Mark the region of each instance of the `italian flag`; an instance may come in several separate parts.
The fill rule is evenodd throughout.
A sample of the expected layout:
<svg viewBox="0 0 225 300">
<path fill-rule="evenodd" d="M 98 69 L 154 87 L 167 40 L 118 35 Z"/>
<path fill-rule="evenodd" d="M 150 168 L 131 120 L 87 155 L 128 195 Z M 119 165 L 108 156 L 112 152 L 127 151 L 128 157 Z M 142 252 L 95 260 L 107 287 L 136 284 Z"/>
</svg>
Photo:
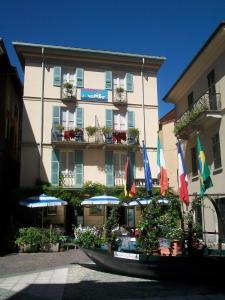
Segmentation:
<svg viewBox="0 0 225 300">
<path fill-rule="evenodd" d="M 178 176 L 179 186 L 180 200 L 184 202 L 187 206 L 189 205 L 189 201 L 187 184 L 188 180 L 187 179 L 187 174 L 185 168 L 183 156 L 183 154 L 180 142 L 178 140 Z"/>
<path fill-rule="evenodd" d="M 169 187 L 168 180 L 167 172 L 166 168 L 165 161 L 159 137 L 158 136 L 157 154 L 157 172 L 159 180 L 160 186 L 160 191 L 161 195 L 165 195 L 165 194 Z"/>
</svg>

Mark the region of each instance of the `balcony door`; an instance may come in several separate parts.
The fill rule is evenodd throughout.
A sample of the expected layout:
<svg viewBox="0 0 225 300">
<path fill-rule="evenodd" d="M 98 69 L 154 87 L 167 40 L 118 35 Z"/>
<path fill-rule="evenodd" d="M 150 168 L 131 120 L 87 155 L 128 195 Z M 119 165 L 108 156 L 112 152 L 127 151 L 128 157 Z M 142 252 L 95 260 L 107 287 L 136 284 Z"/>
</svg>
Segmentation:
<svg viewBox="0 0 225 300">
<path fill-rule="evenodd" d="M 208 75 L 207 77 L 208 83 L 209 99 L 209 104 L 210 110 L 215 110 L 219 109 L 217 107 L 216 95 L 215 80 L 215 74 L 213 69 Z"/>
<path fill-rule="evenodd" d="M 125 172 L 126 154 L 122 153 L 116 153 L 115 151 L 113 156 L 114 162 L 114 169 L 115 185 L 123 186 L 122 185 L 124 184 Z"/>
<path fill-rule="evenodd" d="M 64 128 L 65 130 L 74 129 L 75 127 L 75 118 L 74 109 L 69 110 L 65 108 L 61 108 L 61 124 Z"/>
<path fill-rule="evenodd" d="M 70 187 L 74 186 L 74 176 L 75 160 L 75 156 L 74 151 L 61 151 L 60 154 L 60 176 L 61 176 L 60 178 L 62 186 L 66 186 Z"/>
<path fill-rule="evenodd" d="M 114 129 L 115 129 L 119 131 L 126 131 L 127 127 L 126 129 L 126 114 L 127 113 L 123 112 L 114 111 L 114 127 L 113 125 Z"/>
</svg>

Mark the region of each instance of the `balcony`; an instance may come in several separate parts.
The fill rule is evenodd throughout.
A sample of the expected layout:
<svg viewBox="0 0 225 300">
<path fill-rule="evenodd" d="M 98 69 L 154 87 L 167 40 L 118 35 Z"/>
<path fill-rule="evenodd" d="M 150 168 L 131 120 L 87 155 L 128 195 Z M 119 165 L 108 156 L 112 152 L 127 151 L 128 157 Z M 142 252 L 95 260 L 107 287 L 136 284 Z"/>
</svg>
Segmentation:
<svg viewBox="0 0 225 300">
<path fill-rule="evenodd" d="M 52 144 L 53 143 L 71 143 L 78 142 L 76 143 L 84 142 L 84 133 L 82 129 L 78 128 L 73 129 L 69 128 L 65 128 L 60 125 L 59 125 L 56 127 L 52 128 L 51 137 Z"/>
<path fill-rule="evenodd" d="M 64 188 L 75 188 L 75 176 L 73 172 L 66 173 L 62 172 L 60 176 L 60 186 Z M 115 175 L 114 180 L 114 185 L 120 187 L 124 187 L 125 181 L 125 180 L 124 176 L 121 176 Z M 145 187 L 145 179 L 141 179 L 143 178 L 139 179 L 135 179 L 135 183 L 136 187 Z M 157 187 L 159 186 L 159 182 L 158 179 L 154 178 L 153 177 L 152 182 L 153 187 Z"/>
<path fill-rule="evenodd" d="M 68 144 L 72 145 L 77 144 L 84 145 L 88 148 L 92 145 L 96 146 L 107 145 L 111 147 L 110 145 L 115 145 L 115 147 L 131 145 L 139 145 L 139 133 L 138 129 L 134 128 L 126 130 L 116 130 L 104 127 L 99 129 L 94 127 L 95 131 L 90 135 L 90 126 L 85 129 L 76 128 L 74 129 L 68 128 L 64 128 L 59 124 L 52 128 L 51 135 L 51 140 L 52 144 Z"/>
<path fill-rule="evenodd" d="M 126 105 L 127 103 L 127 95 L 126 90 L 125 92 L 123 88 L 118 88 L 114 90 L 113 93 L 113 103 L 117 105 Z"/>
<path fill-rule="evenodd" d="M 77 97 L 77 91 L 76 87 L 75 87 L 71 84 L 67 82 L 66 83 L 65 82 L 61 88 L 61 98 L 65 100 L 75 100 Z"/>
<path fill-rule="evenodd" d="M 186 139 L 194 132 L 198 131 L 203 130 L 211 126 L 219 119 L 221 119 L 221 93 L 211 93 L 208 91 L 201 96 L 198 100 L 194 102 L 192 106 L 187 110 L 176 120 L 175 125 L 174 131 L 175 135 L 181 138 Z"/>
</svg>

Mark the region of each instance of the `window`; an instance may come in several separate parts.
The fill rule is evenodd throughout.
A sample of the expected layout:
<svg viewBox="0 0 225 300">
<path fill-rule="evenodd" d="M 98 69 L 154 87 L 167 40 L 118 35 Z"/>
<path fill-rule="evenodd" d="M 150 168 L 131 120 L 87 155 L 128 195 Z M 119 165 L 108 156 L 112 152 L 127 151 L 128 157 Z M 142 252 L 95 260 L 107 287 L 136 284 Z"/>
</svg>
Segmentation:
<svg viewBox="0 0 225 300">
<path fill-rule="evenodd" d="M 65 130 L 65 128 L 72 129 L 74 129 L 75 125 L 75 121 L 74 110 L 68 110 L 65 108 L 61 108 L 61 123 Z"/>
<path fill-rule="evenodd" d="M 74 75 L 75 71 L 71 69 L 70 70 L 66 69 L 64 69 L 63 72 L 63 77 L 62 75 L 63 80 L 63 84 L 67 82 L 72 84 L 73 86 L 74 84 Z"/>
<path fill-rule="evenodd" d="M 188 107 L 191 108 L 193 104 L 194 100 L 194 96 L 192 91 L 188 96 Z"/>
<path fill-rule="evenodd" d="M 191 148 L 191 152 L 192 168 L 192 176 L 197 176 L 198 174 L 198 166 L 197 155 L 197 151 L 196 147 L 192 147 L 194 148 Z"/>
<path fill-rule="evenodd" d="M 104 216 L 104 206 L 98 205 L 100 206 L 94 206 L 89 208 L 89 215 L 92 216 Z"/>
<path fill-rule="evenodd" d="M 114 153 L 113 157 L 114 163 L 114 175 L 116 180 L 123 180 L 125 176 L 125 168 L 126 158 L 126 154 L 122 153 Z M 121 183 L 123 182 L 119 182 L 117 183 Z"/>
<path fill-rule="evenodd" d="M 215 79 L 215 73 L 213 69 L 208 75 L 207 77 L 208 83 L 209 99 L 209 103 L 211 111 L 212 110 L 217 110 L 217 103 L 216 96 Z"/>
<path fill-rule="evenodd" d="M 47 215 L 57 215 L 57 207 L 55 206 L 48 206 L 47 209 Z"/>
<path fill-rule="evenodd" d="M 60 154 L 60 174 L 65 175 L 72 175 L 74 174 L 75 160 L 74 161 L 75 156 L 74 152 L 70 151 L 72 152 L 61 151 Z"/>
<path fill-rule="evenodd" d="M 114 111 L 114 129 L 119 130 L 126 130 L 126 114 L 124 111 L 124 113 L 116 111 Z"/>
<path fill-rule="evenodd" d="M 124 83 L 124 75 L 120 74 L 113 74 L 113 86 L 115 91 L 118 87 L 120 87 L 124 89 L 125 88 Z"/>
<path fill-rule="evenodd" d="M 214 169 L 217 169 L 221 167 L 221 156 L 220 145 L 219 134 L 217 133 L 216 135 L 212 137 L 212 143 L 213 153 Z"/>
</svg>

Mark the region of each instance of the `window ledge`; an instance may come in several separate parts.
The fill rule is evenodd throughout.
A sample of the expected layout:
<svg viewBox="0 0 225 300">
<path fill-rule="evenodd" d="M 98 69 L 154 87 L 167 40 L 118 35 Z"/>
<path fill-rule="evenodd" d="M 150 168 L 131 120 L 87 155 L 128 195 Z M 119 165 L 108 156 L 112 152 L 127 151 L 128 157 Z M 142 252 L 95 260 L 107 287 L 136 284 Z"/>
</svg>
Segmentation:
<svg viewBox="0 0 225 300">
<path fill-rule="evenodd" d="M 215 175 L 219 174 L 223 172 L 223 168 L 221 167 L 216 169 L 214 169 L 213 174 L 214 175 Z"/>
</svg>

